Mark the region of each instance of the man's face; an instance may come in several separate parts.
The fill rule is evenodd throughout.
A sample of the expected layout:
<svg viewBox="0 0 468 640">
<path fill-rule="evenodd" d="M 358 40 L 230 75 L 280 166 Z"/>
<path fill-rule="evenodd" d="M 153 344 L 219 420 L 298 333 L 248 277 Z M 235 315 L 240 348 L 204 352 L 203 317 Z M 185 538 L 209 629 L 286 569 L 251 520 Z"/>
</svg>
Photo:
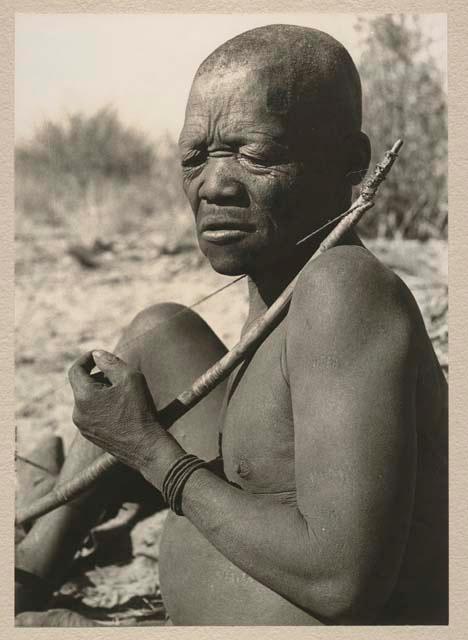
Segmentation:
<svg viewBox="0 0 468 640">
<path fill-rule="evenodd" d="M 301 133 L 291 120 L 280 78 L 271 73 L 260 73 L 238 69 L 220 78 L 214 73 L 199 77 L 193 85 L 179 142 L 185 191 L 194 213 L 199 244 L 215 270 L 226 275 L 255 274 L 284 258 L 300 238 L 319 226 L 336 206 L 337 175 L 319 147 L 305 149 L 301 147 Z M 319 123 L 310 123 L 316 129 Z"/>
</svg>

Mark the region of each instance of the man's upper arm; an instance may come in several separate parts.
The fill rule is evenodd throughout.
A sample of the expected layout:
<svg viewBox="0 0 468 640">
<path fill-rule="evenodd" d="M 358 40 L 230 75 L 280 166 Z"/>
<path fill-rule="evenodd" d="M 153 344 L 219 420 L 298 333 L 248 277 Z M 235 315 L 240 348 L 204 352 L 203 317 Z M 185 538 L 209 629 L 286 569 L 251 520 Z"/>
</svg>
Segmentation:
<svg viewBox="0 0 468 640">
<path fill-rule="evenodd" d="M 355 610 L 373 615 L 387 599 L 395 582 L 406 541 L 413 503 L 416 452 L 413 395 L 415 374 L 411 345 L 412 323 L 406 290 L 401 282 L 361 248 L 340 246 L 306 269 L 299 281 L 290 307 L 286 348 L 288 376 L 290 381 L 296 444 L 296 476 L 298 507 L 306 521 L 313 548 L 321 550 L 320 574 L 313 577 L 331 597 L 331 610 L 341 598 L 344 615 Z"/>
</svg>

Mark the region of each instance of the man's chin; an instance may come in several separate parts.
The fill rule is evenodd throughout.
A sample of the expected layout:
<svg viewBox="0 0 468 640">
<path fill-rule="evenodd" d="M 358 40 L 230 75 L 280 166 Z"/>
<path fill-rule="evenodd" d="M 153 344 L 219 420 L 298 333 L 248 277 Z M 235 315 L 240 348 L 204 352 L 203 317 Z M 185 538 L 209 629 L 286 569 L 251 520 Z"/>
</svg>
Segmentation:
<svg viewBox="0 0 468 640">
<path fill-rule="evenodd" d="M 233 247 L 212 247 L 208 246 L 204 243 L 200 243 L 200 248 L 212 267 L 217 273 L 228 276 L 237 276 L 247 274 L 255 259 L 250 251 L 241 251 L 233 249 Z"/>
<path fill-rule="evenodd" d="M 213 258 L 208 255 L 208 259 L 213 270 L 222 275 L 231 276 L 239 276 L 248 273 L 248 268 L 245 264 L 241 264 L 237 261 L 233 260 L 225 260 L 218 258 Z"/>
<path fill-rule="evenodd" d="M 251 255 L 231 254 L 233 253 L 218 251 L 214 252 L 210 252 L 204 253 L 214 271 L 220 274 L 228 276 L 238 276 L 247 274 L 248 275 L 255 270 L 255 266 L 258 261 Z"/>
<path fill-rule="evenodd" d="M 228 276 L 250 275 L 263 269 L 268 268 L 271 264 L 274 251 L 266 243 L 262 244 L 257 242 L 256 244 L 250 243 L 250 246 L 245 243 L 221 247 L 222 246 L 210 246 L 206 243 L 199 244 L 201 250 L 210 263 L 212 268 L 218 273 Z"/>
</svg>

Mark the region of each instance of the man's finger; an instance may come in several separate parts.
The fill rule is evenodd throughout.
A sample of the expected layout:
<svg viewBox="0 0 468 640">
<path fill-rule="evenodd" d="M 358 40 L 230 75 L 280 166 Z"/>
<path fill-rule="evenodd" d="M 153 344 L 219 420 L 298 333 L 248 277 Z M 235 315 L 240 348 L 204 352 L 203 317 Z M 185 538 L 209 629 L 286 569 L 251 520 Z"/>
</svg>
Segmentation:
<svg viewBox="0 0 468 640">
<path fill-rule="evenodd" d="M 75 362 L 69 370 L 68 374 L 69 380 L 73 390 L 76 390 L 88 387 L 89 385 L 93 384 L 93 380 L 90 374 L 95 365 L 95 363 L 92 352 L 87 352 L 76 360 Z"/>
<path fill-rule="evenodd" d="M 94 350 L 92 354 L 94 361 L 99 368 L 110 381 L 115 384 L 121 381 L 125 375 L 127 375 L 129 371 L 129 366 L 122 360 L 115 355 L 109 352 L 101 350 Z"/>
</svg>

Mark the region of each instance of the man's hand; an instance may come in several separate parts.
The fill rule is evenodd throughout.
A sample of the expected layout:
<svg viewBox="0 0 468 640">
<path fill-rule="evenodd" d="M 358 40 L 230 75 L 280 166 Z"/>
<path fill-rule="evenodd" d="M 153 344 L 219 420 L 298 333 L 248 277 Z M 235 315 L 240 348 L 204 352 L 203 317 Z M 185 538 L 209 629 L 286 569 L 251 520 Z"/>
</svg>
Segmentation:
<svg viewBox="0 0 468 640">
<path fill-rule="evenodd" d="M 75 400 L 73 415 L 73 421 L 84 437 L 115 456 L 122 462 L 142 472 L 154 461 L 156 444 L 160 435 L 165 433 L 158 423 L 156 409 L 143 374 L 129 366 L 115 355 L 104 351 L 89 352 L 78 359 L 69 371 L 69 377 Z M 90 374 L 95 365 L 101 370 L 102 374 Z"/>
</svg>

